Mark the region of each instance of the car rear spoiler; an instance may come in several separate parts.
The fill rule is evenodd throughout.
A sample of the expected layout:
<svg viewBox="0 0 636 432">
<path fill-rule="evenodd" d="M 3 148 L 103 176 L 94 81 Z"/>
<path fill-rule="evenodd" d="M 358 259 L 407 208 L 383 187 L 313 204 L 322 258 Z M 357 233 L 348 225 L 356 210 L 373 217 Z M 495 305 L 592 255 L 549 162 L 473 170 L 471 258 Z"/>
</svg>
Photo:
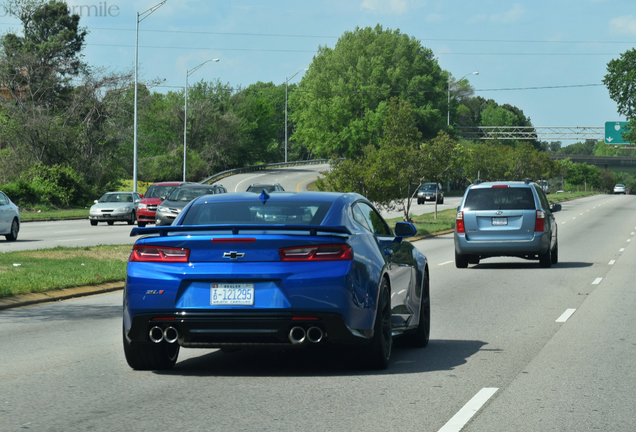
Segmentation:
<svg viewBox="0 0 636 432">
<path fill-rule="evenodd" d="M 353 233 L 345 226 L 298 225 L 268 224 L 216 224 L 214 225 L 199 225 L 173 226 L 137 227 L 132 229 L 130 236 L 146 235 L 151 234 L 159 234 L 159 236 L 168 236 L 169 233 L 175 233 L 199 231 L 231 231 L 235 236 L 242 231 L 309 231 L 310 235 L 316 236 L 318 232 L 352 235 Z"/>
</svg>

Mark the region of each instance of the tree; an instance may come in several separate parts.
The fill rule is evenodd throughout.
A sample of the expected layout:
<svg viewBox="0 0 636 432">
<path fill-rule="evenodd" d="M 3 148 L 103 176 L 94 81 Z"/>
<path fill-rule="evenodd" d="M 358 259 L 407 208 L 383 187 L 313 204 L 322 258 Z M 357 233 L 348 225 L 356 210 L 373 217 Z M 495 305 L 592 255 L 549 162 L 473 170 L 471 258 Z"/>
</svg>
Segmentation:
<svg viewBox="0 0 636 432">
<path fill-rule="evenodd" d="M 619 59 L 613 59 L 608 63 L 607 68 L 608 73 L 604 77 L 603 81 L 609 92 L 610 98 L 616 102 L 618 106 L 618 113 L 626 116 L 630 122 L 629 126 L 630 132 L 624 134 L 624 140 L 628 142 L 636 142 L 636 49 L 631 49 L 622 54 Z"/>
<path fill-rule="evenodd" d="M 331 155 L 350 157 L 359 155 L 367 144 L 378 146 L 381 139 L 383 121 L 389 99 L 398 96 L 411 105 L 417 128 L 425 138 L 431 138 L 441 129 L 445 127 L 446 101 L 446 75 L 439 66 L 432 51 L 421 46 L 420 42 L 397 31 L 385 30 L 379 25 L 374 28 L 357 28 L 352 32 L 345 32 L 333 49 L 321 47 L 295 92 L 289 97 L 289 104 L 292 108 L 291 116 L 296 125 L 293 139 L 306 145 L 318 158 Z"/>
</svg>

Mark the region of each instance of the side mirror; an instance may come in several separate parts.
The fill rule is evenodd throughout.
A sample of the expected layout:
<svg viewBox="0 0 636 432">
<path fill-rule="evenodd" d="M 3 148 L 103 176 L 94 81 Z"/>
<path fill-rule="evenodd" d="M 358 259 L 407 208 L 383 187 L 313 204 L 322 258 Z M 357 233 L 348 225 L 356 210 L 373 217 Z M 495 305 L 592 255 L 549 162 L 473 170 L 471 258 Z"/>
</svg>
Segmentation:
<svg viewBox="0 0 636 432">
<path fill-rule="evenodd" d="M 417 235 L 417 229 L 414 224 L 407 222 L 397 222 L 395 226 L 394 232 L 396 237 L 411 237 Z"/>
<path fill-rule="evenodd" d="M 553 212 L 557 212 L 561 210 L 562 208 L 561 204 L 557 203 L 555 203 L 550 205 L 550 210 Z"/>
<path fill-rule="evenodd" d="M 141 202 L 141 199 L 137 199 L 136 198 L 135 203 L 137 203 L 137 204 Z"/>
</svg>

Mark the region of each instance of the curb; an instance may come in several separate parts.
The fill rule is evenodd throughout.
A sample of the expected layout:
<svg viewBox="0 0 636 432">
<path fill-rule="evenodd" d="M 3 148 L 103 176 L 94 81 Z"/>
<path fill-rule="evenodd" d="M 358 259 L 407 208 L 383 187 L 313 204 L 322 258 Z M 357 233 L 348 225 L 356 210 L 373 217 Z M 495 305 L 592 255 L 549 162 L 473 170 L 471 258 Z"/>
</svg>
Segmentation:
<svg viewBox="0 0 636 432">
<path fill-rule="evenodd" d="M 37 304 L 49 302 L 60 301 L 80 297 L 111 292 L 124 289 L 124 281 L 79 287 L 61 289 L 37 293 L 21 294 L 3 298 L 0 298 L 0 310 L 4 310 L 22 307 Z"/>
</svg>

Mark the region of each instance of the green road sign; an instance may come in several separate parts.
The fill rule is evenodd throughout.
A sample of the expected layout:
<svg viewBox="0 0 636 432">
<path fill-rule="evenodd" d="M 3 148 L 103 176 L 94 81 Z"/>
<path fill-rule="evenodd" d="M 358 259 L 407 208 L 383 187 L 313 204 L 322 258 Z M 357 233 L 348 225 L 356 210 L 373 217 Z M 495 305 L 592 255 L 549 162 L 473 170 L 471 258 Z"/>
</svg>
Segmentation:
<svg viewBox="0 0 636 432">
<path fill-rule="evenodd" d="M 604 140 L 606 144 L 630 144 L 623 140 L 622 134 L 629 132 L 628 126 L 629 122 L 611 121 L 605 123 L 605 131 Z"/>
</svg>

